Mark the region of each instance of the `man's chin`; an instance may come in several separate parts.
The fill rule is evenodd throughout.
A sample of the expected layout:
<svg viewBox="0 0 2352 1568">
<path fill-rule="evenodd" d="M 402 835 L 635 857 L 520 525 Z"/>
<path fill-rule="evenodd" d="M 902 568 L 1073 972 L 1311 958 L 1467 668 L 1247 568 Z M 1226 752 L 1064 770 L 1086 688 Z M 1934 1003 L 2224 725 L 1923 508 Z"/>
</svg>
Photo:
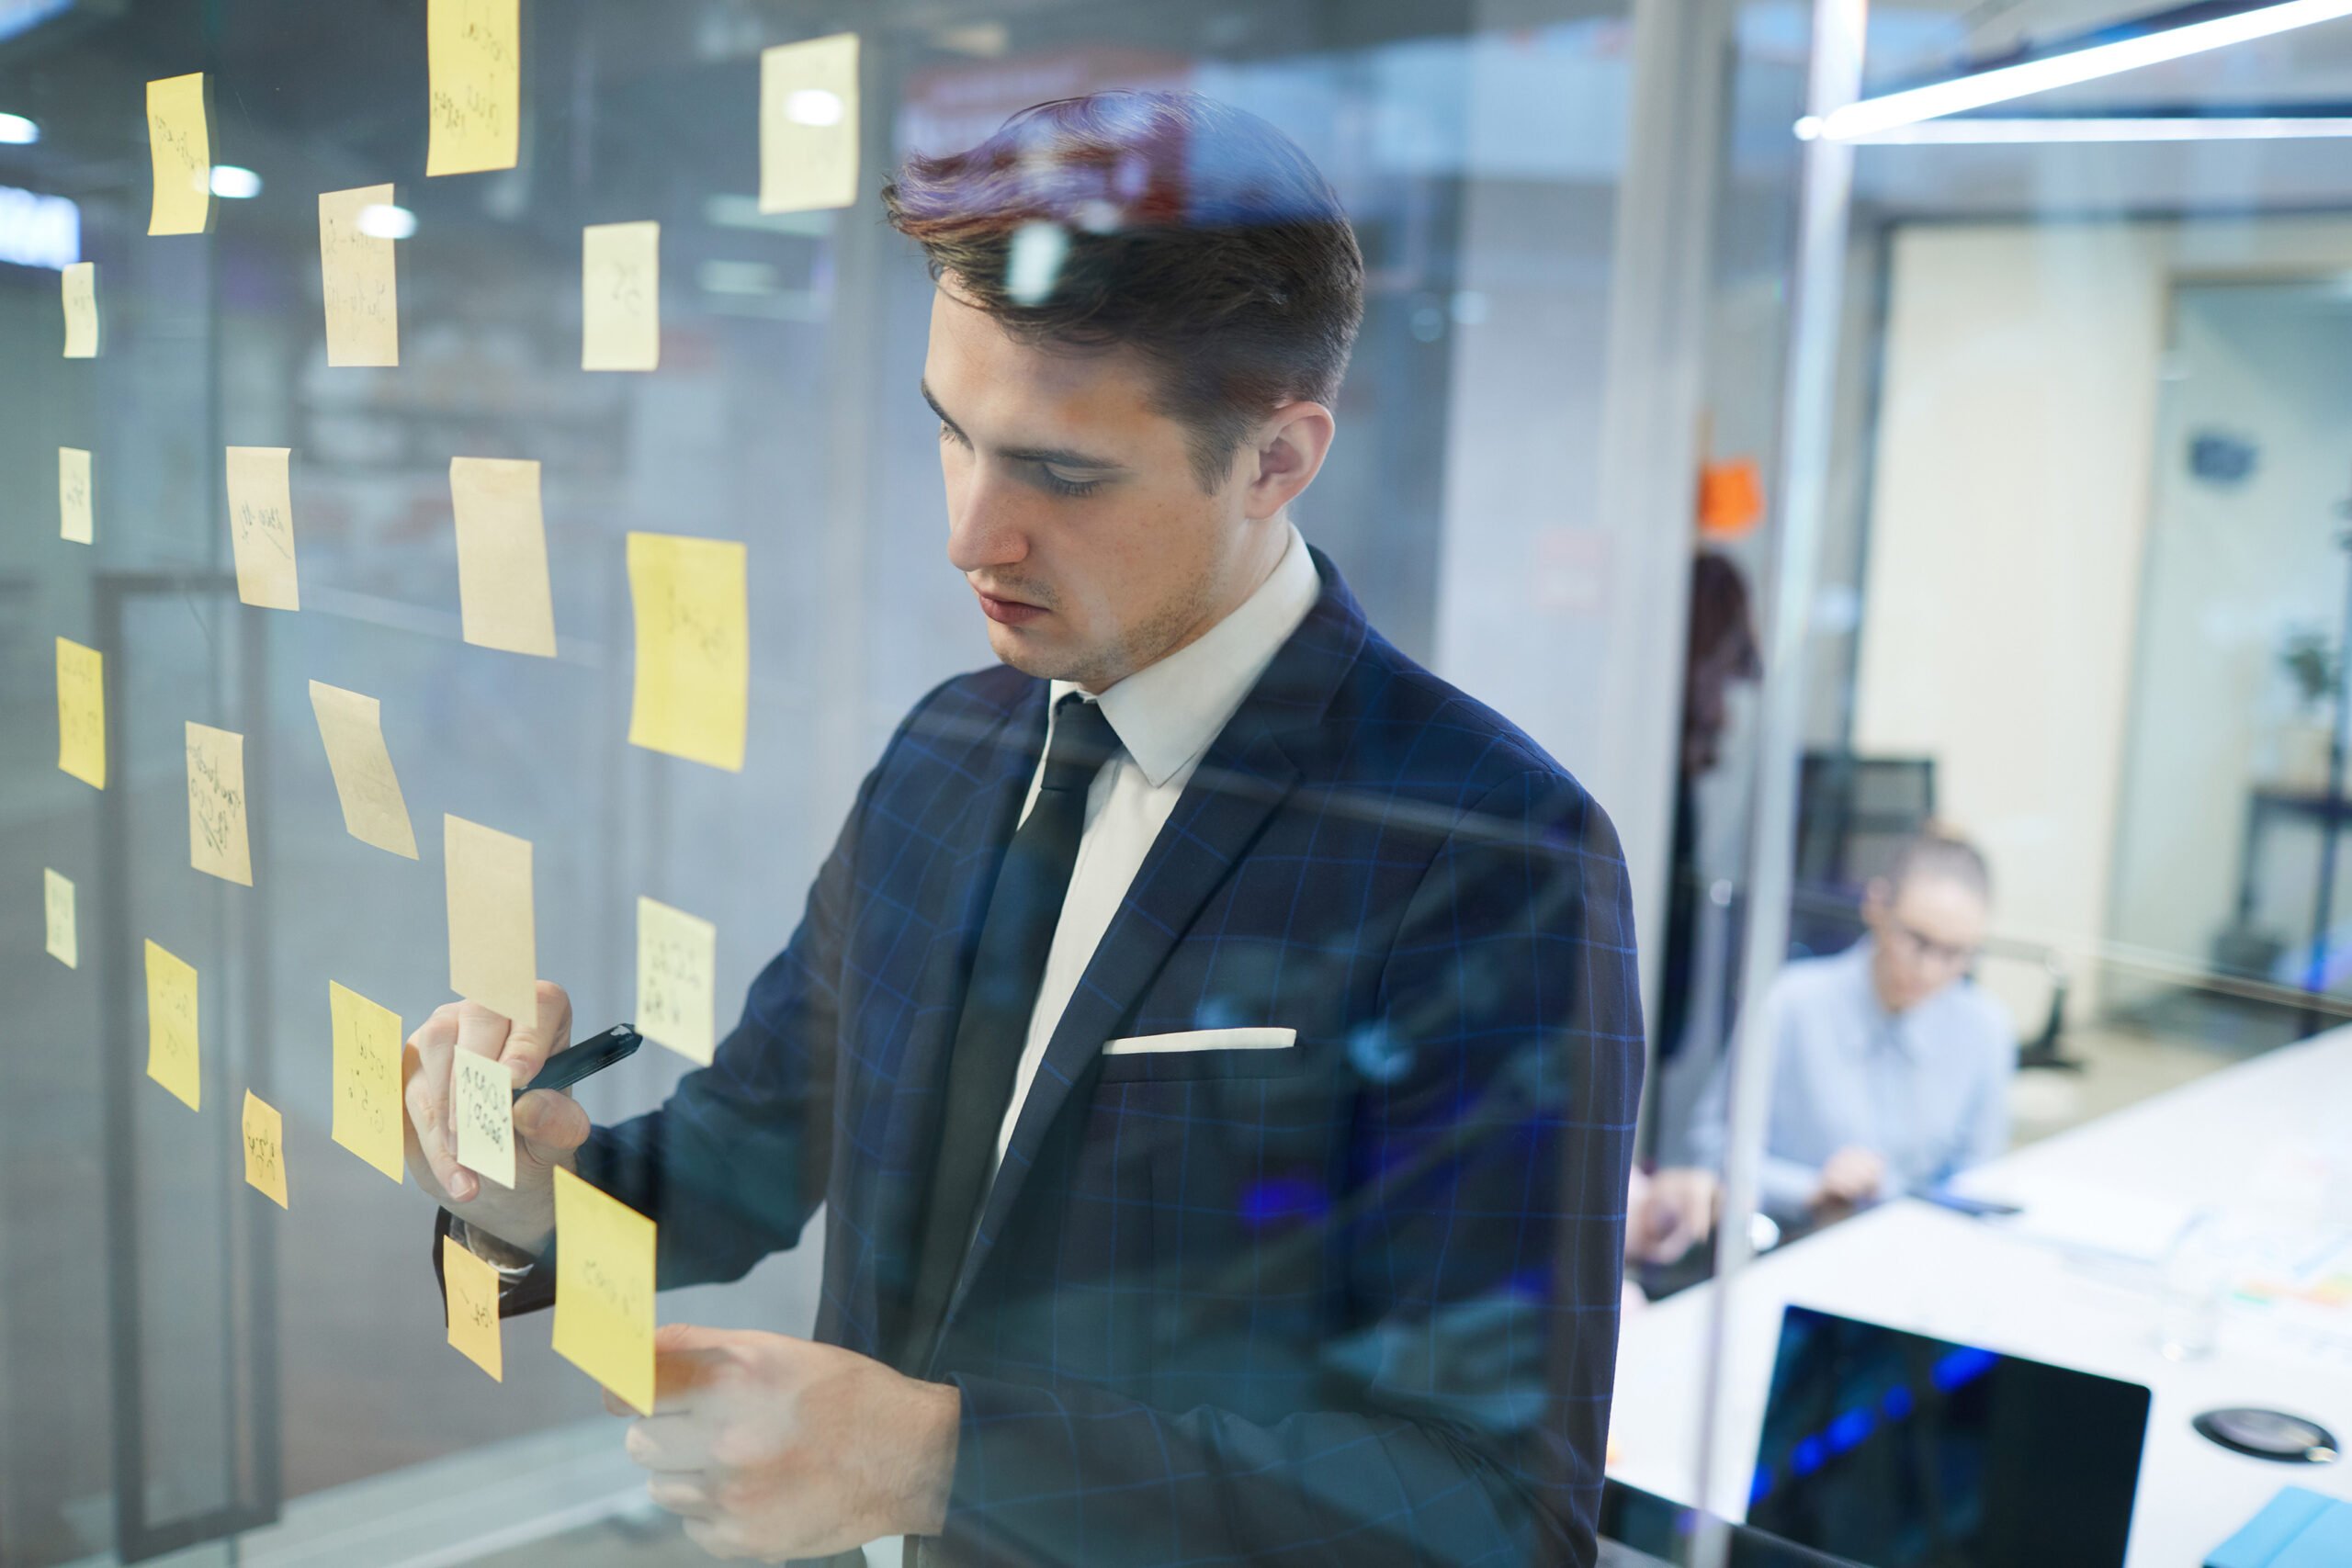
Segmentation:
<svg viewBox="0 0 2352 1568">
<path fill-rule="evenodd" d="M 1061 640 L 1044 636 L 1036 626 L 1015 627 L 991 621 L 987 627 L 991 650 L 1001 662 L 1035 679 L 1069 681 L 1093 689 L 1090 678 L 1096 669 L 1095 662 L 1062 645 Z"/>
</svg>

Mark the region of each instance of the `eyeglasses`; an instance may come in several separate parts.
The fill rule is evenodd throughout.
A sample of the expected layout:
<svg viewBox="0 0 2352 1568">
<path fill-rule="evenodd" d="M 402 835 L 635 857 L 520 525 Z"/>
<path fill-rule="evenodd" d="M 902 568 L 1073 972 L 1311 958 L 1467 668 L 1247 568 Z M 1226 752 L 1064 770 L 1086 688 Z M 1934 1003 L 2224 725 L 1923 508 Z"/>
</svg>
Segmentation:
<svg viewBox="0 0 2352 1568">
<path fill-rule="evenodd" d="M 1905 923 L 1890 917 L 1887 921 L 1888 931 L 1900 938 L 1915 958 L 1942 968 L 1965 969 L 1973 966 L 1982 955 L 1982 944 L 1960 945 L 1944 942 L 1929 937 Z"/>
</svg>

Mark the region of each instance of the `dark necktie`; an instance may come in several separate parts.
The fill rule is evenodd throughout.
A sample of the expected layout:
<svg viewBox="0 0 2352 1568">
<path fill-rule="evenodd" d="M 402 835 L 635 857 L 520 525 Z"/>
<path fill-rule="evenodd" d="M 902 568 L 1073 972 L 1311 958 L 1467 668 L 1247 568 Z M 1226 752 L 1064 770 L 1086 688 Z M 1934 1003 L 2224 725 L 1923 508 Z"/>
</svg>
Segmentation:
<svg viewBox="0 0 2352 1568">
<path fill-rule="evenodd" d="M 1079 848 L 1090 785 L 1102 763 L 1118 751 L 1120 743 L 1099 705 L 1073 693 L 1058 702 L 1036 799 L 1011 840 L 987 906 L 951 1055 L 940 1144 L 921 1235 L 903 1365 L 918 1374 L 938 1332 L 990 1180 L 996 1147 Z"/>
</svg>

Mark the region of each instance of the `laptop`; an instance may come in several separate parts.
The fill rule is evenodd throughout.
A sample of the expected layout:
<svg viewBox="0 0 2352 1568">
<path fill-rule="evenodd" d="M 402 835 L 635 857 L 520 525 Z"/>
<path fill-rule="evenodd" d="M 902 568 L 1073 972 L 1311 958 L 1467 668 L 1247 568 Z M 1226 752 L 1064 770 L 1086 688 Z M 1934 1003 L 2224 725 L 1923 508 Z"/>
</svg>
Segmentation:
<svg viewBox="0 0 2352 1568">
<path fill-rule="evenodd" d="M 1750 1526 L 1871 1568 L 2120 1568 L 2124 1560 L 2150 1406 L 2145 1387 L 1792 1305 L 1785 1313 L 1747 1510 Z"/>
</svg>

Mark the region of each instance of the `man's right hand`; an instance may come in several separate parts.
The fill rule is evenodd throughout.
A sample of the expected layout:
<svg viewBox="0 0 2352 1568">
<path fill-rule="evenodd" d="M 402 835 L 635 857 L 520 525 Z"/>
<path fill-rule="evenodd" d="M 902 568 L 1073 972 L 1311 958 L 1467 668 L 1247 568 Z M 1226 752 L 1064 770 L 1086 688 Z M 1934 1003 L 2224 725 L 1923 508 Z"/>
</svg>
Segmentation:
<svg viewBox="0 0 2352 1568">
<path fill-rule="evenodd" d="M 1815 1209 L 1836 1205 L 1857 1206 L 1873 1200 L 1879 1195 L 1886 1168 L 1883 1156 L 1869 1148 L 1849 1145 L 1836 1152 L 1822 1168 L 1813 1201 Z"/>
<path fill-rule="evenodd" d="M 474 1001 L 452 1002 L 438 1008 L 406 1042 L 403 1064 L 407 1168 L 424 1190 L 469 1226 L 530 1253 L 542 1252 L 554 1231 L 552 1170 L 560 1165 L 569 1168 L 590 1131 L 589 1118 L 566 1091 L 540 1090 L 524 1096 L 513 1107 L 516 1146 L 515 1184 L 510 1190 L 458 1164 L 451 1081 L 454 1054 L 466 1050 L 503 1063 L 518 1089 L 535 1077 L 549 1055 L 568 1046 L 572 1016 L 568 996 L 561 987 L 542 980 L 537 986 L 537 1018 L 529 1025 L 516 1024 Z"/>
</svg>

